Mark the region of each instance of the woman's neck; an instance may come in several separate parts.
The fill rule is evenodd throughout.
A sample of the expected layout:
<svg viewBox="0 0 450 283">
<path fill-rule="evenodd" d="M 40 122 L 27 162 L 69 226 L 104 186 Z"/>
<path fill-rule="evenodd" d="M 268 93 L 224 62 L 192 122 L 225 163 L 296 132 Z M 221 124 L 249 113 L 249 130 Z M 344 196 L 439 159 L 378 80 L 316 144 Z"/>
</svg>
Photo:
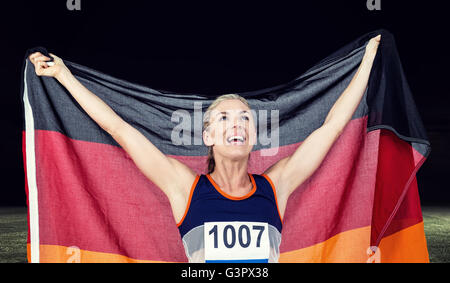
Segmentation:
<svg viewBox="0 0 450 283">
<path fill-rule="evenodd" d="M 217 158 L 215 161 L 215 169 L 210 175 L 221 190 L 228 194 L 232 196 L 239 197 L 245 195 L 251 191 L 253 186 L 248 174 L 248 159 L 244 160 L 234 161 L 225 159 Z"/>
</svg>

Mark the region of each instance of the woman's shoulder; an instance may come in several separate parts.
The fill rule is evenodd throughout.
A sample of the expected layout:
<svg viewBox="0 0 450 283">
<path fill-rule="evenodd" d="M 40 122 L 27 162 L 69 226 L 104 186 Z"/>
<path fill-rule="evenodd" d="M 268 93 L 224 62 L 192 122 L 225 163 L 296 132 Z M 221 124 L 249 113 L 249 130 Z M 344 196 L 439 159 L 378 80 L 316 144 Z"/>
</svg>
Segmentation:
<svg viewBox="0 0 450 283">
<path fill-rule="evenodd" d="M 252 175 L 254 179 L 258 186 L 259 185 L 263 185 L 266 187 L 270 188 L 271 190 L 275 188 L 272 181 L 268 175 L 263 173 L 261 174 L 252 174 Z"/>
</svg>

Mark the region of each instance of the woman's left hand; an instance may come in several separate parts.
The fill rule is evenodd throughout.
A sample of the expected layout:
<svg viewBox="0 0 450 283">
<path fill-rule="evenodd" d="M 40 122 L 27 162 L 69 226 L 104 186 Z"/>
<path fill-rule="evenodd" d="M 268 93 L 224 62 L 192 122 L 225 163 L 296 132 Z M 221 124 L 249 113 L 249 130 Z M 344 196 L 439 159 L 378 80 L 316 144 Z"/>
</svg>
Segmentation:
<svg viewBox="0 0 450 283">
<path fill-rule="evenodd" d="M 377 36 L 370 39 L 370 40 L 366 46 L 365 57 L 367 57 L 371 59 L 372 60 L 375 58 L 377 51 L 379 45 L 381 40 L 381 35 L 377 35 Z"/>
</svg>

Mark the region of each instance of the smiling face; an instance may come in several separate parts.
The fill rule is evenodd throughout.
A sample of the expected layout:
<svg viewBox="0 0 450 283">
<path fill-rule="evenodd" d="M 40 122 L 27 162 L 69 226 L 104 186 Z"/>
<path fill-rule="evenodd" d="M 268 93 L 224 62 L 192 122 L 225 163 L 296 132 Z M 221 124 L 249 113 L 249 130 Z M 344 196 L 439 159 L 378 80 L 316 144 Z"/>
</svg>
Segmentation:
<svg viewBox="0 0 450 283">
<path fill-rule="evenodd" d="M 247 158 L 256 142 L 256 130 L 253 116 L 249 107 L 238 99 L 228 99 L 222 101 L 210 111 L 208 127 L 204 130 L 203 135 L 204 142 L 208 146 L 213 146 L 214 154 L 224 156 L 222 157 L 237 160 Z"/>
</svg>

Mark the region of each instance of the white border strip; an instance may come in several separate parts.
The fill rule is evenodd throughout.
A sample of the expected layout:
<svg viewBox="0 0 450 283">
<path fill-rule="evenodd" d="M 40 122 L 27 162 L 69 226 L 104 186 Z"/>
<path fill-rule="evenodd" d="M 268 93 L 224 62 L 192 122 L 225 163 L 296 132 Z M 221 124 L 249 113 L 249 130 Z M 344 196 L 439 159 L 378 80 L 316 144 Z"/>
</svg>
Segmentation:
<svg viewBox="0 0 450 283">
<path fill-rule="evenodd" d="M 27 73 L 28 59 L 27 59 L 25 67 L 24 80 L 24 91 L 23 96 L 25 117 L 26 155 L 26 162 L 28 189 L 28 193 L 30 236 L 31 263 L 39 263 L 40 258 L 39 254 L 40 250 L 39 239 L 39 225 L 38 202 L 38 195 L 36 177 L 35 154 L 35 137 L 34 120 L 31 106 L 28 99 Z"/>
</svg>

